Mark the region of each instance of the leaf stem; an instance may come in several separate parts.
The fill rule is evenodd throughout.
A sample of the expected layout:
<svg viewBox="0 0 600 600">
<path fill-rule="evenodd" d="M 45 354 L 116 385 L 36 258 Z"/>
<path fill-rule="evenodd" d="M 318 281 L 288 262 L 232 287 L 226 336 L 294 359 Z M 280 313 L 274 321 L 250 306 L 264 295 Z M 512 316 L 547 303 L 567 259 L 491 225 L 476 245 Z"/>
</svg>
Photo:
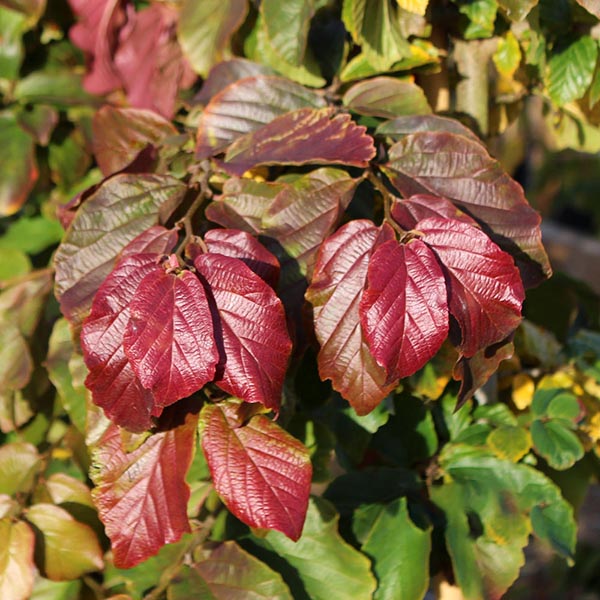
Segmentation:
<svg viewBox="0 0 600 600">
<path fill-rule="evenodd" d="M 387 188 L 384 183 L 373 171 L 369 171 L 367 178 L 373 186 L 380 194 L 382 196 L 384 207 L 384 221 L 388 223 L 396 232 L 402 239 L 407 233 L 393 218 L 391 214 L 391 206 L 395 198 Z"/>
</svg>

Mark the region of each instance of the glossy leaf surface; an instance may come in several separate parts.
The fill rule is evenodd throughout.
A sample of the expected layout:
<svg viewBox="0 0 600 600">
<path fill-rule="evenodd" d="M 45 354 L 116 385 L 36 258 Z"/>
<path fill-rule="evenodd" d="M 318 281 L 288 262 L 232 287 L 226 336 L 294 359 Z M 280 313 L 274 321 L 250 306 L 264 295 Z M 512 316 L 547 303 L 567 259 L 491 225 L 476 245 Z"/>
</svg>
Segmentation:
<svg viewBox="0 0 600 600">
<path fill-rule="evenodd" d="M 331 379 L 333 387 L 350 402 L 359 415 L 367 414 L 394 388 L 394 382 L 388 383 L 386 371 L 377 364 L 370 351 L 363 333 L 359 315 L 359 304 L 366 284 L 369 259 L 377 245 L 393 238 L 393 232 L 387 226 L 380 230 L 371 222 L 364 220 L 355 220 L 342 227 L 323 243 L 306 297 L 313 307 L 315 332 L 321 347 L 318 356 L 319 373 L 322 379 Z"/>
<path fill-rule="evenodd" d="M 312 470 L 308 451 L 301 443 L 264 415 L 256 415 L 244 423 L 239 414 L 240 404 L 233 402 L 205 405 L 201 413 L 202 447 L 210 469 L 215 488 L 233 514 L 252 527 L 275 529 L 295 541 L 300 537 L 307 509 Z"/>
<path fill-rule="evenodd" d="M 266 283 L 239 259 L 217 254 L 202 254 L 196 258 L 194 264 L 201 277 L 208 285 L 206 291 L 213 310 L 214 337 L 220 354 L 215 381 L 223 390 L 248 402 L 260 402 L 268 408 L 278 409 L 280 403 L 282 386 L 291 349 L 291 343 L 286 327 L 283 306 L 271 287 Z"/>
<path fill-rule="evenodd" d="M 164 268 L 150 271 L 141 281 L 129 305 L 129 318 L 123 337 L 123 350 L 143 387 L 151 391 L 158 407 L 164 407 L 199 390 L 204 384 L 212 380 L 219 357 L 213 334 L 213 326 L 211 312 L 204 289 L 195 274 L 186 270 L 178 274 L 166 272 Z"/>
<path fill-rule="evenodd" d="M 185 477 L 192 460 L 197 420 L 194 415 L 187 415 L 184 423 L 153 434 L 131 452 L 126 451 L 119 428 L 110 424 L 94 448 L 92 475 L 95 485 L 93 496 L 101 519 L 111 540 L 115 565 L 121 568 L 130 568 L 153 555 L 165 544 L 175 542 L 189 529 L 186 507 L 190 492 Z"/>
<path fill-rule="evenodd" d="M 297 165 L 314 164 L 341 164 L 360 167 L 366 167 L 375 154 L 373 140 L 366 132 L 366 128 L 355 124 L 346 113 L 334 115 L 330 109 L 317 110 L 308 108 L 297 110 L 276 118 L 263 127 L 236 140 L 228 149 L 223 166 L 226 171 L 235 175 L 241 175 L 246 171 L 260 165 L 279 164 Z M 315 138 L 319 140 L 319 144 L 314 143 Z"/>
</svg>

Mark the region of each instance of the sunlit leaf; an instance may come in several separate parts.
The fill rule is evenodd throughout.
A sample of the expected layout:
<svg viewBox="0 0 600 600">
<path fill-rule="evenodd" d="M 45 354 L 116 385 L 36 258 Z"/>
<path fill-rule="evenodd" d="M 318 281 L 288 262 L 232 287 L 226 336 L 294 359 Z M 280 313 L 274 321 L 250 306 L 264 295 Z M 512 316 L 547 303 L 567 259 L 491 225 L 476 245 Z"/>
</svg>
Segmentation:
<svg viewBox="0 0 600 600">
<path fill-rule="evenodd" d="M 512 21 L 522 21 L 534 7 L 538 4 L 539 0 L 498 0 L 498 5 Z"/>
<path fill-rule="evenodd" d="M 425 15 L 429 0 L 397 0 L 398 5 L 405 10 L 421 15 Z"/>
<path fill-rule="evenodd" d="M 80 207 L 55 256 L 56 280 L 55 292 L 60 302 L 63 313 L 73 324 L 80 324 L 90 308 L 93 297 L 102 282 L 111 271 L 117 256 L 126 245 L 157 222 L 160 207 L 168 203 L 178 203 L 184 197 L 186 186 L 170 176 L 145 175 L 125 175 L 116 176 L 108 180 Z"/>
<path fill-rule="evenodd" d="M 238 137 L 258 129 L 274 119 L 291 111 L 306 107 L 320 108 L 325 106 L 325 102 L 320 96 L 298 84 L 280 77 L 263 76 L 245 78 L 231 84 L 211 99 L 203 112 L 198 126 L 196 156 L 202 158 L 221 152 Z"/>
<path fill-rule="evenodd" d="M 35 479 L 41 465 L 41 460 L 37 451 L 33 445 L 23 442 L 4 443 L 0 449 L 0 493 L 4 494 L 11 495 L 21 492 L 29 493 L 34 485 Z"/>
<path fill-rule="evenodd" d="M 482 145 L 461 135 L 444 132 L 419 132 L 403 138 L 390 149 L 387 168 L 394 184 L 405 197 L 415 194 L 428 193 L 450 199 L 476 219 L 498 244 L 503 249 L 514 256 L 526 286 L 532 286 L 547 278 L 551 272 L 549 263 L 541 242 L 540 217 L 528 204 L 521 187 L 503 171 L 499 163 L 490 157 Z"/>
<path fill-rule="evenodd" d="M 596 0 L 576 0 L 579 5 L 583 7 L 589 12 L 595 16 L 600 19 L 600 3 Z"/>
<path fill-rule="evenodd" d="M 95 113 L 92 124 L 94 156 L 102 172 L 105 176 L 112 174 L 126 167 L 149 145 L 159 145 L 167 136 L 177 135 L 177 129 L 168 121 L 155 112 L 147 110 L 130 108 L 117 108 L 105 105 Z"/>
<path fill-rule="evenodd" d="M 0 215 L 5 216 L 11 215 L 18 211 L 25 202 L 38 177 L 38 170 L 35 155 L 35 144 L 32 136 L 21 128 L 14 114 L 9 111 L 1 111 L 0 116 L 0 127 L 3 142 L 0 148 Z"/>
<path fill-rule="evenodd" d="M 34 533 L 28 525 L 21 521 L 14 521 L 9 518 L 2 518 L 0 522 L 0 537 L 3 541 L 0 545 L 0 597 L 12 600 L 30 600 L 34 579 L 34 572 L 33 557 L 35 540 Z"/>
<path fill-rule="evenodd" d="M 526 429 L 512 425 L 505 425 L 497 428 L 492 431 L 487 438 L 487 443 L 491 450 L 500 458 L 509 460 L 512 462 L 518 462 L 531 448 L 531 437 Z"/>
<path fill-rule="evenodd" d="M 449 326 L 448 297 L 444 275 L 432 251 L 419 239 L 406 244 L 399 244 L 393 239 L 380 245 L 373 253 L 369 262 L 366 288 L 360 302 L 360 318 L 363 331 L 372 355 L 387 372 L 389 382 L 412 375 L 437 353 L 447 335 Z"/>
<path fill-rule="evenodd" d="M 206 404 L 202 410 L 200 419 L 202 447 L 210 469 L 215 488 L 233 514 L 252 527 L 275 529 L 295 541 L 300 537 L 305 519 L 309 496 L 312 470 L 308 451 L 301 443 L 264 415 L 255 415 L 245 422 L 239 414 L 240 404 L 235 402 L 224 402 L 217 404 Z"/>
<path fill-rule="evenodd" d="M 222 389 L 248 402 L 259 402 L 270 408 L 279 409 L 283 382 L 291 349 L 291 342 L 286 328 L 284 311 L 280 300 L 266 283 L 239 259 L 217 254 L 206 253 L 197 257 L 194 262 L 199 274 L 208 284 L 207 294 L 219 319 L 214 321 L 214 335 L 220 356 L 215 381 Z"/>
<path fill-rule="evenodd" d="M 76 579 L 86 573 L 101 570 L 104 565 L 101 548 L 95 534 L 90 527 L 77 521 L 64 509 L 51 504 L 42 503 L 31 506 L 25 514 L 27 521 L 34 525 L 39 538 L 38 543 L 43 549 L 41 553 L 36 553 L 36 562 L 46 577 L 52 580 Z"/>
<path fill-rule="evenodd" d="M 24 338 L 20 332 L 16 324 L 5 315 L 0 315 L 0 390 L 5 391 L 22 389 L 28 383 L 34 368 L 33 360 L 28 346 Z"/>
<path fill-rule="evenodd" d="M 248 10 L 247 0 L 204 0 L 200 2 L 193 0 L 185 0 L 182 4 L 178 28 L 178 38 L 185 55 L 196 72 L 203 76 L 207 75 L 212 66 L 230 54 L 229 45 L 230 38 L 242 23 Z"/>
<path fill-rule="evenodd" d="M 313 307 L 315 332 L 321 347 L 318 356 L 319 373 L 322 379 L 331 379 L 333 387 L 350 402 L 359 415 L 367 414 L 393 389 L 394 383 L 387 382 L 387 373 L 377 363 L 370 352 L 363 333 L 359 315 L 359 304 L 366 284 L 369 259 L 377 245 L 393 238 L 393 232 L 387 226 L 380 230 L 369 221 L 355 220 L 342 227 L 323 243 L 306 297 Z"/>
<path fill-rule="evenodd" d="M 153 433 L 131 452 L 126 452 L 119 428 L 111 424 L 93 449 L 93 464 L 91 474 L 95 484 L 93 495 L 99 514 L 111 542 L 115 565 L 121 568 L 130 568 L 153 555 L 166 543 L 176 542 L 189 528 L 186 510 L 190 490 L 184 479 L 192 460 L 197 421 L 197 416 L 188 414 L 183 424 Z"/>
</svg>

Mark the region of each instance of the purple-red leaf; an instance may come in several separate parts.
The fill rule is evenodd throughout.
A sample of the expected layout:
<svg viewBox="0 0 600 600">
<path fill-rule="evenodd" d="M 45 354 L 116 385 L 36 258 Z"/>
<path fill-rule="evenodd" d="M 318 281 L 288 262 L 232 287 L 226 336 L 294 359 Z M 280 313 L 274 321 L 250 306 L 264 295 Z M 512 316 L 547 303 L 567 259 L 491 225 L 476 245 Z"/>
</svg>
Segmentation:
<svg viewBox="0 0 600 600">
<path fill-rule="evenodd" d="M 380 244 L 395 237 L 390 227 L 377 228 L 370 220 L 355 220 L 345 225 L 323 243 L 317 259 L 311 283 L 305 297 L 313 306 L 315 333 L 321 346 L 318 356 L 319 373 L 322 379 L 331 379 L 334 389 L 350 402 L 358 414 L 368 414 L 394 387 L 394 382 L 388 383 L 386 371 L 374 359 L 364 338 L 359 315 L 359 305 L 366 283 L 369 260 L 375 248 Z"/>
<path fill-rule="evenodd" d="M 291 349 L 291 342 L 287 331 L 283 306 L 271 287 L 239 259 L 217 254 L 198 255 L 194 263 L 200 275 L 208 285 L 207 292 L 210 302 L 214 302 L 213 310 L 214 336 L 221 355 L 216 376 L 215 383 L 225 391 L 248 402 L 258 402 L 269 408 L 278 410 L 280 404 L 283 382 Z"/>
<path fill-rule="evenodd" d="M 520 185 L 504 172 L 499 162 L 492 158 L 481 143 L 465 136 L 443 131 L 423 131 L 408 135 L 391 147 L 386 171 L 395 186 L 406 197 L 416 194 L 428 193 L 450 199 L 476 219 L 484 229 L 501 248 L 514 256 L 526 286 L 537 285 L 549 276 L 551 271 L 547 256 L 541 243 L 540 216 L 529 206 Z"/>
<path fill-rule="evenodd" d="M 254 237 L 247 232 L 231 229 L 215 229 L 207 232 L 203 238 L 210 253 L 228 256 L 242 260 L 249 268 L 271 286 L 275 288 L 278 282 L 280 265 L 276 257 L 270 252 Z"/>
<path fill-rule="evenodd" d="M 208 463 L 215 488 L 233 514 L 252 527 L 275 529 L 293 540 L 300 539 L 308 505 L 312 472 L 309 451 L 300 442 L 264 415 L 254 415 L 246 424 L 238 415 L 239 404 L 231 402 L 205 405 L 200 415 L 202 430 L 202 447 Z"/>
<path fill-rule="evenodd" d="M 154 399 L 152 393 L 143 387 L 134 372 L 123 348 L 123 338 L 129 319 L 129 305 L 134 297 L 143 278 L 150 273 L 164 271 L 158 263 L 158 254 L 149 253 L 129 256 L 122 259 L 114 270 L 103 283 L 95 297 L 90 314 L 83 324 L 81 335 L 81 343 L 85 362 L 89 371 L 85 384 L 91 392 L 94 403 L 104 409 L 107 416 L 116 423 L 133 431 L 144 431 L 152 426 L 151 416 L 160 414 L 154 409 Z"/>
<path fill-rule="evenodd" d="M 467 127 L 457 120 L 432 114 L 428 115 L 412 115 L 399 117 L 381 124 L 376 128 L 376 133 L 380 135 L 385 135 L 397 140 L 400 139 L 406 135 L 422 131 L 427 131 L 436 132 L 443 131 L 464 136 L 482 145 L 481 140 Z"/>
<path fill-rule="evenodd" d="M 427 218 L 417 224 L 417 230 L 423 234 L 423 241 L 429 245 L 440 261 L 447 279 L 449 307 L 460 328 L 460 341 L 457 345 L 464 356 L 471 357 L 482 349 L 502 341 L 516 329 L 521 320 L 521 309 L 524 298 L 524 291 L 519 272 L 511 256 L 499 248 L 484 232 L 464 222 L 437 218 Z"/>
<path fill-rule="evenodd" d="M 257 76 L 244 78 L 228 86 L 212 98 L 202 113 L 197 134 L 197 145 L 196 154 L 197 158 L 205 158 L 223 151 L 238 137 L 258 129 L 274 119 L 291 111 L 306 107 L 318 108 L 326 106 L 324 99 L 314 92 L 285 78 L 269 76 Z"/>
<path fill-rule="evenodd" d="M 213 379 L 219 356 L 213 336 L 211 312 L 202 284 L 192 272 L 184 270 L 177 274 L 168 272 L 163 268 L 151 272 L 141 281 L 129 306 L 130 317 L 123 338 L 123 349 L 143 387 L 152 391 L 157 406 L 164 407 L 199 390 L 202 386 Z"/>
<path fill-rule="evenodd" d="M 190 530 L 186 512 L 190 491 L 185 479 L 194 452 L 197 416 L 188 413 L 183 424 L 171 429 L 153 434 L 131 452 L 127 452 L 119 428 L 111 423 L 93 450 L 93 464 L 91 475 L 96 487 L 92 492 L 99 514 L 111 543 L 115 565 L 121 568 L 130 568 L 155 554 L 164 544 L 175 542 L 186 532 Z"/>
<path fill-rule="evenodd" d="M 392 204 L 391 212 L 393 219 L 402 227 L 407 230 L 415 228 L 418 222 L 430 217 L 440 217 L 446 219 L 457 219 L 476 226 L 476 222 L 470 217 L 459 209 L 450 201 L 442 197 L 425 194 L 417 194 L 405 200 L 397 200 Z"/>
<path fill-rule="evenodd" d="M 308 164 L 342 164 L 360 167 L 366 167 L 375 154 L 373 139 L 366 133 L 366 128 L 355 123 L 348 114 L 334 114 L 333 110 L 328 108 L 322 109 L 302 108 L 278 117 L 263 127 L 236 140 L 228 149 L 223 167 L 228 172 L 235 175 L 241 175 L 246 171 L 260 165 L 277 164 L 303 165 Z"/>
<path fill-rule="evenodd" d="M 176 245 L 178 237 L 178 231 L 175 229 L 168 230 L 164 227 L 159 225 L 155 225 L 143 232 L 135 238 L 123 249 L 119 255 L 119 261 L 128 256 L 147 253 L 166 254 L 170 252 Z"/>
<path fill-rule="evenodd" d="M 422 241 L 417 239 L 407 244 L 399 244 L 394 240 L 386 241 L 373 252 L 368 267 L 367 286 L 360 303 L 360 314 L 363 331 L 372 354 L 379 364 L 385 368 L 390 382 L 413 374 L 437 353 L 448 333 L 449 321 L 447 292 L 443 273 L 434 254 Z"/>
</svg>

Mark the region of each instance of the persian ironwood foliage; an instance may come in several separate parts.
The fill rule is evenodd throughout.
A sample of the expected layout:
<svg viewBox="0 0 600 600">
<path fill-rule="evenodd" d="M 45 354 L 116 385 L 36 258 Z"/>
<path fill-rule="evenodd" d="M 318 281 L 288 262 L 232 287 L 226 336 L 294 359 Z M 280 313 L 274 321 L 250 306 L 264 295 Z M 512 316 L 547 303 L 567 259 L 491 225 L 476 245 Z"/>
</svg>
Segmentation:
<svg viewBox="0 0 600 600">
<path fill-rule="evenodd" d="M 15 580 L 18 599 L 31 595 L 34 565 L 47 580 L 76 580 L 108 564 L 102 592 L 173 597 L 278 597 L 416 600 L 427 593 L 430 572 L 452 577 L 468 599 L 499 598 L 516 579 L 531 532 L 565 558 L 574 556 L 573 511 L 553 482 L 533 466 L 538 456 L 556 471 L 572 467 L 597 441 L 599 340 L 592 334 L 558 340 L 524 318 L 525 290 L 541 285 L 552 273 L 541 239 L 540 218 L 522 189 L 476 134 L 487 134 L 491 120 L 476 112 L 463 122 L 433 113 L 426 77 L 444 56 L 428 37 L 440 5 L 452 19 L 457 76 L 468 86 L 481 75 L 461 72 L 460 45 L 495 36 L 497 89 L 509 89 L 521 58 L 532 69 L 543 37 L 532 24 L 550 22 L 547 3 L 490 1 L 481 3 L 387 0 L 307 0 L 68 1 L 74 18 L 68 35 L 54 41 L 55 6 L 37 30 L 48 49 L 42 78 L 0 85 L 22 107 L 3 111 L 11 145 L 23 158 L 14 195 L 0 197 L 0 210 L 15 212 L 46 170 L 59 191 L 41 213 L 56 209 L 62 226 L 36 259 L 49 261 L 51 244 L 56 306 L 47 301 L 53 276 L 48 268 L 0 285 L 0 436 L 15 435 L 0 450 L 0 527 L 8 542 L 0 551 L 0 597 Z M 43 0 L 0 0 L 0 9 L 14 20 L 0 23 L 0 37 L 12 40 L 36 25 L 47 5 Z M 526 373 L 515 356 L 509 366 L 522 372 L 510 382 L 501 381 L 500 401 L 479 406 L 480 390 L 516 349 L 535 370 Z M 64 455 L 59 436 L 69 439 L 68 454 L 95 486 L 55 472 Z M 560 98 L 582 82 L 561 83 L 561 64 L 549 63 L 551 97 Z M 595 79 L 586 57 L 592 52 L 585 41 L 572 51 Z M 68 80 L 55 70 L 60 59 L 79 64 Z M 47 166 L 37 170 L 35 145 L 49 146 Z M 33 413 L 55 389 L 58 405 Z M 0 76 L 12 59 L 0 50 Z M 46 334 L 40 350 L 30 342 Z M 596 101 L 600 86 L 588 83 Z"/>
</svg>

